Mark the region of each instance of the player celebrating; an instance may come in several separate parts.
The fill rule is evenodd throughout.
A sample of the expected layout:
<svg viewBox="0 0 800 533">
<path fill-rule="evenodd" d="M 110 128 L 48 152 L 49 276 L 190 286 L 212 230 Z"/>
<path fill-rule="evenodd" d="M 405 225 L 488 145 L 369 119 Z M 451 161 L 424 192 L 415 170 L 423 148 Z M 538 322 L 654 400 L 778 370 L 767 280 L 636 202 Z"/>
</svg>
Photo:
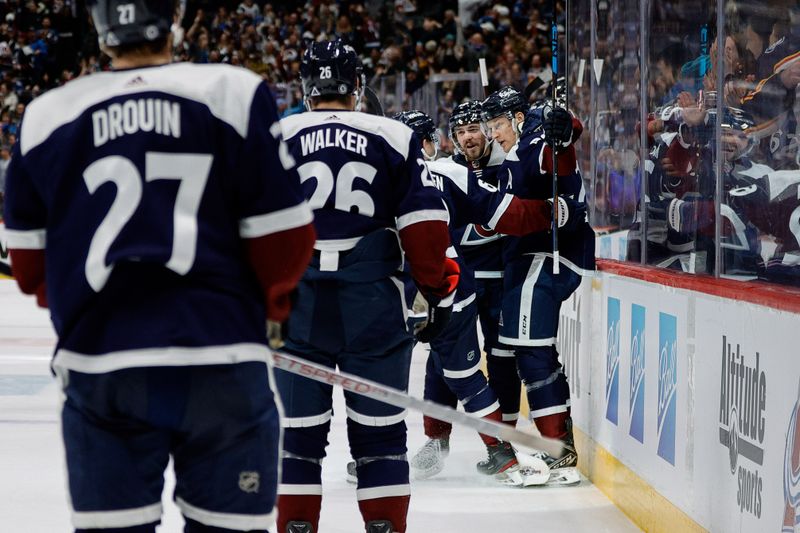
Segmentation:
<svg viewBox="0 0 800 533">
<path fill-rule="evenodd" d="M 170 30 L 176 5 L 162 0 L 89 1 L 102 49 L 111 57 L 114 71 L 89 75 L 45 94 L 28 107 L 8 174 L 5 216 L 15 275 L 21 288 L 49 307 L 58 340 L 53 366 L 65 390 L 62 418 L 73 526 L 80 532 L 99 530 L 154 532 L 160 520 L 164 470 L 172 455 L 177 482 L 175 499 L 185 518 L 187 532 L 273 530 L 278 466 L 279 419 L 268 377 L 265 320 L 282 321 L 289 315 L 289 295 L 309 261 L 314 240 L 311 211 L 304 200 L 281 141 L 274 100 L 259 77 L 245 70 L 226 66 L 171 65 Z"/>
<path fill-rule="evenodd" d="M 420 145 L 408 127 L 396 121 L 357 112 L 362 89 L 355 51 L 338 41 L 312 43 L 302 56 L 301 77 L 308 112 L 286 118 L 281 123 L 292 156 L 296 159 L 303 189 L 315 213 L 318 237 L 312 262 L 299 286 L 298 303 L 291 316 L 286 351 L 405 391 L 408 385 L 412 338 L 406 328 L 406 309 L 402 283 L 396 276 L 406 255 L 412 276 L 429 304 L 427 334 L 433 337 L 446 321 L 458 279 L 458 265 L 444 254 L 449 245 L 445 210 L 440 193 L 420 156 Z M 357 467 L 359 507 L 369 533 L 405 532 L 410 493 L 404 410 L 355 394 L 345 393 L 349 444 Z M 317 532 L 321 502 L 321 470 L 332 413 L 332 387 L 279 371 L 276 377 L 286 416 L 278 518 L 280 532 Z"/>
<path fill-rule="evenodd" d="M 459 247 L 459 255 L 467 267 L 473 272 L 477 310 L 484 339 L 484 349 L 486 353 L 489 384 L 498 399 L 503 423 L 515 426 L 519 415 L 520 387 L 513 350 L 498 343 L 498 325 L 502 294 L 502 280 L 503 272 L 501 235 L 485 225 L 470 223 L 458 226 L 451 223 L 451 239 Z M 499 144 L 487 139 L 484 133 L 480 101 L 467 101 L 455 107 L 449 120 L 449 131 L 457 152 L 450 160 L 470 170 L 467 176 L 472 190 L 487 189 L 486 185 L 493 187 L 497 185 L 496 173 L 505 158 L 505 153 Z M 411 463 L 421 477 L 428 477 L 440 471 L 449 452 L 449 441 L 452 425 L 425 415 L 424 424 L 427 441 L 413 457 Z M 425 382 L 425 397 L 435 402 L 452 407 L 457 405 L 458 398 L 448 385 L 441 373 L 426 369 Z M 423 130 L 421 137 L 427 136 Z"/>
<path fill-rule="evenodd" d="M 480 352 L 476 328 L 477 315 L 473 272 L 465 264 L 461 256 L 461 246 L 453 240 L 454 244 L 447 254 L 459 262 L 461 269 L 460 281 L 453 306 L 453 315 L 440 335 L 430 341 L 431 351 L 427 361 L 425 399 L 439 401 L 438 388 L 430 388 L 430 382 L 444 382 L 448 389 L 462 404 L 465 411 L 491 420 L 500 421 L 501 415 L 497 398 L 480 369 Z M 465 167 L 445 159 L 427 162 L 428 170 L 442 191 L 449 214 L 451 237 L 462 234 L 467 223 L 485 225 L 488 231 L 518 235 L 547 230 L 552 222 L 550 200 L 522 200 L 511 195 L 501 196 L 494 187 L 478 179 Z M 447 439 L 436 439 L 429 422 L 439 422 L 426 417 L 425 428 L 429 441 L 412 459 L 411 464 L 419 478 L 431 477 L 441 471 L 449 448 L 437 445 L 440 441 L 449 444 Z M 512 474 L 517 470 L 517 461 L 511 445 L 488 435 L 480 435 L 491 459 L 480 466 L 482 473 L 499 475 L 502 479 L 513 478 Z M 431 118 L 419 111 L 410 111 L 399 114 L 395 118 L 409 125 L 422 140 L 423 155 L 431 160 L 436 152 L 436 128 Z M 561 199 L 568 209 L 560 223 L 565 224 L 576 203 L 568 199 Z M 417 340 L 428 342 L 423 334 Z M 514 394 L 519 398 L 519 384 Z"/>
<path fill-rule="evenodd" d="M 565 110 L 542 104 L 526 114 L 529 106 L 521 93 L 512 87 L 505 87 L 489 96 L 483 104 L 483 114 L 493 139 L 502 145 L 508 154 L 501 170 L 501 191 L 511 192 L 520 198 L 541 199 L 552 197 L 552 149 L 558 152 L 558 194 L 580 202 L 584 210 L 584 216 L 572 216 L 564 227 L 559 228 L 562 261 L 567 266 L 557 274 L 553 274 L 552 235 L 548 232 L 540 232 L 519 238 L 509 237 L 504 240 L 504 287 L 499 336 L 499 340 L 514 347 L 519 374 L 525 386 L 531 411 L 530 416 L 543 436 L 560 439 L 565 443 L 565 451 L 562 457 L 541 456 L 553 472 L 550 482 L 575 482 L 579 479 L 573 467 L 578 463 L 572 436 L 569 402 L 569 389 L 555 346 L 561 304 L 580 285 L 580 272 L 594 268 L 594 234 L 586 221 L 582 180 L 577 168 L 573 143 L 582 130 L 580 123 Z"/>
</svg>

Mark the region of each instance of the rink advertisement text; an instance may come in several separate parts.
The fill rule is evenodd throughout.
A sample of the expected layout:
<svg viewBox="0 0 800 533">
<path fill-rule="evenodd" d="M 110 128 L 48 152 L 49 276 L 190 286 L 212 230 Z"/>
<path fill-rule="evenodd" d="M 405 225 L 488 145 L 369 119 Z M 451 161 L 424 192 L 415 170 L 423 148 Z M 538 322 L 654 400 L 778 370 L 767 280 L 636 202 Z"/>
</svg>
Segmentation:
<svg viewBox="0 0 800 533">
<path fill-rule="evenodd" d="M 766 373 L 761 368 L 761 354 L 757 351 L 753 354 L 742 350 L 741 345 L 730 342 L 727 336 L 723 335 L 722 340 L 719 404 L 719 443 L 727 449 L 730 470 L 737 480 L 737 503 L 741 512 L 746 512 L 760 518 L 762 513 L 763 480 L 758 470 L 764 463 L 764 442 L 766 431 L 766 409 L 767 387 Z"/>
</svg>

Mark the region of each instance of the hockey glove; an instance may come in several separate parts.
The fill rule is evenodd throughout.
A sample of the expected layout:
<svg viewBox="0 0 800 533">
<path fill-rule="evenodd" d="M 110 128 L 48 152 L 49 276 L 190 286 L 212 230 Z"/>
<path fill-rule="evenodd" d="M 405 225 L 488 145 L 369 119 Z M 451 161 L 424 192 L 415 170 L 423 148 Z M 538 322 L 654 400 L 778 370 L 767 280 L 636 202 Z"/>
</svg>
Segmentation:
<svg viewBox="0 0 800 533">
<path fill-rule="evenodd" d="M 444 264 L 445 268 L 444 282 L 437 294 L 425 292 L 424 299 L 427 303 L 427 320 L 419 324 L 419 327 L 414 330 L 418 342 L 428 343 L 443 331 L 450 319 L 452 311 L 452 304 L 460 277 L 460 266 L 456 261 L 447 257 Z"/>
<path fill-rule="evenodd" d="M 442 333 L 451 318 L 452 310 L 452 305 L 443 306 L 439 305 L 429 305 L 427 311 L 427 320 L 420 324 L 420 328 L 415 333 L 417 341 L 423 343 L 428 343 Z"/>
<path fill-rule="evenodd" d="M 565 196 L 558 196 L 558 228 L 567 231 L 577 230 L 584 221 L 585 223 L 587 211 L 585 202 L 579 202 Z M 546 201 L 552 208 L 553 204 L 552 199 L 548 198 Z M 555 216 L 555 210 L 553 210 L 553 216 Z"/>
<path fill-rule="evenodd" d="M 572 138 L 573 123 L 571 114 L 567 110 L 560 108 L 556 108 L 545 115 L 544 120 L 543 127 L 545 134 L 545 140 L 549 145 L 564 146 L 568 146 Z"/>
<path fill-rule="evenodd" d="M 672 199 L 668 205 L 667 214 L 668 223 L 671 229 L 679 233 L 694 233 L 697 229 L 695 210 L 695 202 L 689 202 L 678 199 Z"/>
</svg>

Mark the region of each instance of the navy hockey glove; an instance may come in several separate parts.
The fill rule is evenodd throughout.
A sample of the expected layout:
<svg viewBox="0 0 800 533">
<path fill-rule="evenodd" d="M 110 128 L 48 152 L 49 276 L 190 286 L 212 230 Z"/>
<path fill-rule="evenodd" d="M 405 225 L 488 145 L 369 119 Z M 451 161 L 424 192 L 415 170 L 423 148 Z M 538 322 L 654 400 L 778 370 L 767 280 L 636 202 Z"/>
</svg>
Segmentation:
<svg viewBox="0 0 800 533">
<path fill-rule="evenodd" d="M 543 126 L 545 134 L 545 141 L 550 145 L 566 146 L 570 143 L 572 136 L 573 123 L 571 114 L 567 110 L 560 108 L 556 108 L 545 114 Z"/>
<path fill-rule="evenodd" d="M 578 229 L 586 220 L 587 209 L 585 203 L 574 200 L 566 196 L 558 196 L 558 228 L 565 231 L 572 231 Z M 552 210 L 553 203 L 550 197 L 547 201 Z M 555 216 L 555 211 L 552 212 Z"/>
<path fill-rule="evenodd" d="M 449 322 L 452 314 L 452 305 L 442 306 L 436 306 L 430 305 L 427 310 L 427 321 L 423 322 L 420 329 L 414 332 L 418 342 L 427 343 L 436 338 L 445 328 Z"/>
</svg>

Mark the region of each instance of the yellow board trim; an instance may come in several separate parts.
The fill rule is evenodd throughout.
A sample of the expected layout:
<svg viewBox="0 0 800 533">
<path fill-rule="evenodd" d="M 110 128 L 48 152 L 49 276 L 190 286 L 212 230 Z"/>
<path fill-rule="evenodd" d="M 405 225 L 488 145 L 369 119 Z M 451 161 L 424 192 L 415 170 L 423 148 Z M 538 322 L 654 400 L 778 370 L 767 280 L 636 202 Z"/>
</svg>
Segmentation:
<svg viewBox="0 0 800 533">
<path fill-rule="evenodd" d="M 13 277 L 4 275 L 5 274 L 0 274 L 0 279 L 13 279 Z"/>
<path fill-rule="evenodd" d="M 575 443 L 579 453 L 579 470 L 588 478 L 625 514 L 643 531 L 653 533 L 666 533 L 685 532 L 690 533 L 707 531 L 681 510 L 660 494 L 634 472 L 623 464 L 615 457 L 578 428 L 573 428 Z"/>
<path fill-rule="evenodd" d="M 598 488 L 627 516 L 644 531 L 650 533 L 701 533 L 707 531 L 653 488 L 645 481 L 577 427 L 573 427 L 574 438 L 579 457 L 578 469 Z M 527 419 L 530 412 L 524 387 L 521 388 L 520 419 Z M 484 356 L 484 373 L 486 373 Z"/>
</svg>

